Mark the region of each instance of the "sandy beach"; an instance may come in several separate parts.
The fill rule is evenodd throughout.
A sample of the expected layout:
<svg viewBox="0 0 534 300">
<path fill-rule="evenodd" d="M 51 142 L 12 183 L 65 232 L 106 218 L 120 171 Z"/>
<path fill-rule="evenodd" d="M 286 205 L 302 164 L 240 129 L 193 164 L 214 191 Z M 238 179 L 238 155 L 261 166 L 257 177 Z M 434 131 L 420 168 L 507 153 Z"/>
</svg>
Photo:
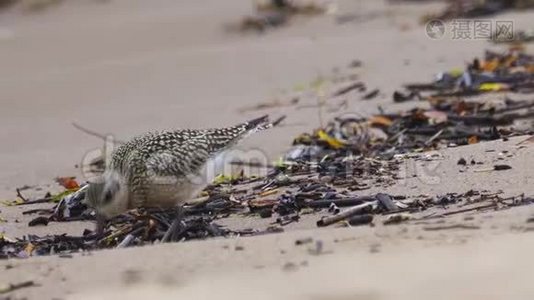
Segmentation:
<svg viewBox="0 0 534 300">
<path fill-rule="evenodd" d="M 413 102 L 392 103 L 391 94 L 406 82 L 425 82 L 441 71 L 463 66 L 469 59 L 482 54 L 485 49 L 506 49 L 483 40 L 430 39 L 418 20 L 425 14 L 443 9 L 442 2 L 335 1 L 336 12 L 312 18 L 297 17 L 284 27 L 261 34 L 228 32 L 225 27 L 253 11 L 252 0 L 215 1 L 127 0 L 64 2 L 39 12 L 26 12 L 18 6 L 0 11 L 0 200 L 14 200 L 17 186 L 39 186 L 28 194 L 34 196 L 59 189 L 53 180 L 56 176 L 75 176 L 83 182 L 80 166 L 88 154 L 103 148 L 103 141 L 73 128 L 73 122 L 123 141 L 146 131 L 177 128 L 203 128 L 229 126 L 264 114 L 287 116 L 288 125 L 253 135 L 240 145 L 240 149 L 258 149 L 273 161 L 287 150 L 295 136 L 320 126 L 316 108 L 277 107 L 243 112 L 243 108 L 282 97 L 322 76 L 328 76 L 358 59 L 363 64 L 356 75 L 370 87 L 381 91 L 373 101 L 350 101 L 345 111 L 363 116 L 379 112 L 379 106 L 393 113 L 419 105 Z M 265 299 L 532 299 L 530 247 L 534 244 L 532 223 L 526 221 L 534 215 L 533 205 L 508 210 L 454 217 L 417 224 L 348 228 L 316 228 L 317 215 L 306 216 L 285 228 L 284 233 L 227 239 L 223 238 L 58 256 L 34 257 L 22 260 L 0 260 L 0 285 L 31 280 L 38 285 L 5 294 L 10 299 L 85 299 L 144 298 L 241 299 L 253 297 Z M 435 180 L 429 182 L 409 176 L 386 190 L 375 186 L 361 194 L 382 192 L 399 195 L 440 194 L 473 190 L 502 191 L 504 195 L 534 195 L 533 146 L 517 147 L 527 137 L 518 137 L 505 141 L 501 140 L 442 150 L 434 171 Z M 27 227 L 30 216 L 22 215 L 22 207 L 2 205 L 0 229 L 8 237 L 65 233 L 77 235 L 95 225 L 90 222 L 51 223 L 46 227 Z M 459 172 L 458 159 L 463 157 L 489 163 L 504 161 L 513 169 L 501 172 Z M 512 11 L 490 17 L 497 20 L 513 20 L 515 29 L 534 28 L 533 11 Z M 269 220 L 231 217 L 220 222 L 228 227 L 267 228 Z M 467 222 L 473 229 L 431 230 L 435 226 L 453 225 Z M 335 20 L 341 15 L 356 15 L 354 21 L 341 24 Z M 295 240 L 310 237 L 312 242 L 297 246 Z M 340 112 L 325 112 L 324 119 L 330 119 Z M 417 161 L 407 160 L 407 170 Z M 519 96 L 532 101 L 532 94 Z M 526 52 L 534 53 L 532 43 Z M 499 157 L 503 150 L 511 155 Z"/>
</svg>

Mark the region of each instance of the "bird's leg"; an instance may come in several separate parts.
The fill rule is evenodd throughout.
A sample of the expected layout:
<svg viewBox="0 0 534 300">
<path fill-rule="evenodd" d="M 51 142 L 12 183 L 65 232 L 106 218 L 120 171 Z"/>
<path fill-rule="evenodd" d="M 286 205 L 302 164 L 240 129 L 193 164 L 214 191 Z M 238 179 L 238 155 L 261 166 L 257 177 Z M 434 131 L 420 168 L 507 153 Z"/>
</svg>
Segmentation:
<svg viewBox="0 0 534 300">
<path fill-rule="evenodd" d="M 174 219 L 169 228 L 165 234 L 162 239 L 162 243 L 163 242 L 173 241 L 175 237 L 175 233 L 182 227 L 182 221 L 184 216 L 184 212 L 183 207 L 180 205 L 176 207 L 176 214 Z"/>
<path fill-rule="evenodd" d="M 96 213 L 96 226 L 95 230 L 96 238 L 99 239 L 103 237 L 105 228 L 107 221 L 106 217 L 99 213 Z"/>
</svg>

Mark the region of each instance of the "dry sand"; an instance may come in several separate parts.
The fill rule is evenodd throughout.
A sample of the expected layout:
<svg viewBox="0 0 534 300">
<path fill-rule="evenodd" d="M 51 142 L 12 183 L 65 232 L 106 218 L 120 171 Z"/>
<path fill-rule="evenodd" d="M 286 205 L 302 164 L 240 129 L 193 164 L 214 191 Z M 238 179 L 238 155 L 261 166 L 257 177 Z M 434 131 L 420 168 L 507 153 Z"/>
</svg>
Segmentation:
<svg viewBox="0 0 534 300">
<path fill-rule="evenodd" d="M 239 109 L 273 98 L 282 91 L 331 73 L 334 67 L 343 68 L 355 58 L 364 62 L 359 74 L 367 86 L 380 88 L 382 96 L 370 102 L 351 102 L 349 110 L 364 115 L 378 111 L 378 104 L 393 112 L 415 104 L 392 105 L 390 94 L 406 81 L 427 81 L 435 72 L 459 66 L 492 45 L 484 41 L 430 40 L 418 22 L 420 15 L 442 7 L 439 3 L 386 5 L 381 1 L 337 1 L 340 13 L 359 14 L 361 21 L 338 25 L 332 16 L 295 20 L 290 26 L 262 35 L 252 34 L 240 35 L 224 32 L 223 26 L 251 12 L 251 0 L 209 1 L 136 0 L 88 1 L 63 4 L 33 15 L 16 10 L 0 12 L 0 199 L 13 199 L 15 187 L 27 184 L 52 189 L 51 178 L 60 175 L 80 175 L 74 164 L 80 164 L 85 153 L 103 146 L 100 140 L 81 133 L 71 126 L 72 121 L 122 140 L 149 130 L 180 127 L 205 127 L 229 125 L 264 113 L 288 115 L 288 122 L 299 125 L 274 129 L 252 137 L 243 144 L 242 148 L 258 148 L 274 159 L 287 148 L 294 135 L 315 128 L 319 122 L 316 110 L 277 108 L 240 114 Z M 288 227 L 286 233 L 233 240 L 222 239 L 101 252 L 71 258 L 47 257 L 1 261 L 0 283 L 14 283 L 30 279 L 41 285 L 12 293 L 7 296 L 47 299 L 72 297 L 78 299 L 173 297 L 238 299 L 242 298 L 281 299 L 532 299 L 530 249 L 534 244 L 527 219 L 534 211 L 530 206 L 496 213 L 477 214 L 468 222 L 481 228 L 473 230 L 424 231 L 424 227 L 438 224 L 410 224 L 392 227 L 337 229 L 314 229 L 315 215 Z M 436 180 L 409 177 L 384 192 L 399 194 L 462 192 L 472 189 L 502 190 L 509 195 L 522 193 L 534 195 L 533 176 L 529 167 L 534 160 L 530 146 L 518 150 L 517 139 L 505 143 L 498 141 L 442 151 L 443 160 L 429 163 Z M 1 207 L 2 215 L 9 222 L 0 224 L 0 228 L 10 236 L 64 232 L 79 234 L 89 223 L 52 224 L 29 230 L 19 207 Z M 484 161 L 486 166 L 498 161 L 501 150 L 507 150 L 514 155 L 503 160 L 514 168 L 504 172 L 474 173 L 472 168 L 460 174 L 456 161 L 461 157 Z M 493 17 L 500 20 L 513 20 L 516 28 L 534 28 L 533 12 L 511 12 Z M 293 246 L 296 239 L 310 236 L 323 242 L 325 254 L 312 256 L 308 250 L 316 245 Z M 268 224 L 246 219 L 228 219 L 227 225 L 264 228 Z M 463 219 L 450 218 L 446 224 L 466 223 Z M 416 163 L 408 161 L 408 171 Z M 378 192 L 372 188 L 364 194 Z M 236 252 L 236 245 L 245 249 Z"/>
</svg>

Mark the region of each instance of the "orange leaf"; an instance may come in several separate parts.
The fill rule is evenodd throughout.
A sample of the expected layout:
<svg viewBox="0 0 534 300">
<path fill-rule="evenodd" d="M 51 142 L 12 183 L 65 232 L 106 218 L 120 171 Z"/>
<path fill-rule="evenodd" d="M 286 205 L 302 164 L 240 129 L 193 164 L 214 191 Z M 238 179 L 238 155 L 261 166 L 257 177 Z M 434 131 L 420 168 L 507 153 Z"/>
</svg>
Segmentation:
<svg viewBox="0 0 534 300">
<path fill-rule="evenodd" d="M 476 136 L 472 136 L 468 138 L 468 144 L 475 144 L 479 142 L 478 139 L 478 137 Z"/>
<path fill-rule="evenodd" d="M 56 182 L 65 188 L 70 190 L 71 189 L 78 189 L 79 187 L 79 185 L 75 179 L 75 177 L 58 177 L 57 179 L 56 177 Z"/>
<path fill-rule="evenodd" d="M 370 122 L 371 126 L 383 126 L 388 127 L 393 123 L 391 119 L 387 118 L 388 117 L 377 115 L 379 116 L 372 116 L 369 120 L 369 124 Z"/>
</svg>

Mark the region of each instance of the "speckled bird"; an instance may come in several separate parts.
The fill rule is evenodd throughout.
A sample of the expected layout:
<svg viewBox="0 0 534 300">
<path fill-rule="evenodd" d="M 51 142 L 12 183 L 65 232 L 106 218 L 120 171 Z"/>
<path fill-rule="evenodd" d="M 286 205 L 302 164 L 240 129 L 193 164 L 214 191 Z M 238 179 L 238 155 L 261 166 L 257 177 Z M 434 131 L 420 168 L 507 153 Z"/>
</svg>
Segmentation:
<svg viewBox="0 0 534 300">
<path fill-rule="evenodd" d="M 103 175 L 96 181 L 90 183 L 86 195 L 86 203 L 96 210 L 99 216 L 108 218 L 134 208 L 145 207 L 167 208 L 181 205 L 206 186 L 205 168 L 210 160 L 216 160 L 219 155 L 236 144 L 251 133 L 271 127 L 267 116 L 259 118 L 230 127 L 213 129 L 201 129 L 197 130 L 185 129 L 149 133 L 136 137 L 122 145 L 113 152 L 111 160 Z"/>
</svg>

